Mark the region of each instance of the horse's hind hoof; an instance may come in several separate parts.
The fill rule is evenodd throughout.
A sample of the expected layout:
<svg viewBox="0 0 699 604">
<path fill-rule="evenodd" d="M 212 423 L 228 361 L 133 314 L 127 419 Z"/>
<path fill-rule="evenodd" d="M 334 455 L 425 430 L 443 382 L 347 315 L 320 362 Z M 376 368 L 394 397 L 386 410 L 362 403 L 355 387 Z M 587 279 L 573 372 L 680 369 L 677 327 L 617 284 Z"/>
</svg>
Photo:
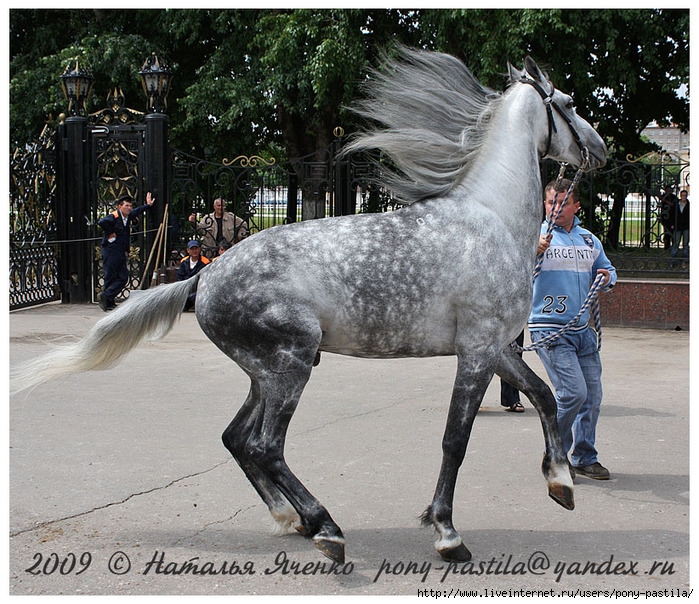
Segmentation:
<svg viewBox="0 0 699 604">
<path fill-rule="evenodd" d="M 467 562 L 471 560 L 472 554 L 465 545 L 462 543 L 456 547 L 451 549 L 444 549 L 438 552 L 442 558 L 444 560 L 448 562 Z"/>
<path fill-rule="evenodd" d="M 345 564 L 345 546 L 344 542 L 336 540 L 324 538 L 314 538 L 315 547 L 326 556 L 338 564 Z"/>
<path fill-rule="evenodd" d="M 575 506 L 574 501 L 573 489 L 567 486 L 560 484 L 549 485 L 549 496 L 560 505 L 566 509 L 573 510 Z"/>
</svg>

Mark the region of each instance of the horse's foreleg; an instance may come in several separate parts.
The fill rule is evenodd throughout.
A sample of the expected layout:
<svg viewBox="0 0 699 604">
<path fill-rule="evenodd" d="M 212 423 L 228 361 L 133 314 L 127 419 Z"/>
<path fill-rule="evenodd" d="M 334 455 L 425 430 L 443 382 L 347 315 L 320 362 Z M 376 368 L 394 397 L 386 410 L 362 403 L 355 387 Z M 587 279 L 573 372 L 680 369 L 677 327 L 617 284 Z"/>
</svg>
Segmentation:
<svg viewBox="0 0 699 604">
<path fill-rule="evenodd" d="M 467 561 L 471 559 L 471 554 L 453 525 L 452 517 L 454 493 L 458 472 L 465 455 L 473 423 L 484 394 L 492 377 L 492 370 L 483 367 L 476 371 L 472 368 L 477 366 L 480 361 L 468 361 L 460 357 L 458 362 L 457 375 L 450 405 L 446 427 L 442 443 L 443 457 L 438 481 L 433 501 L 421 518 L 423 525 L 431 525 L 437 530 L 439 538 L 435 544 L 435 549 L 446 561 Z"/>
<path fill-rule="evenodd" d="M 504 350 L 496 371 L 499 376 L 527 396 L 539 414 L 542 425 L 546 447 L 542 465 L 542 471 L 547 481 L 550 497 L 562 506 L 568 509 L 574 509 L 573 481 L 566 453 L 563 449 L 557 422 L 557 408 L 555 399 L 550 389 L 546 384 L 516 353 L 512 348 L 508 347 Z"/>
</svg>

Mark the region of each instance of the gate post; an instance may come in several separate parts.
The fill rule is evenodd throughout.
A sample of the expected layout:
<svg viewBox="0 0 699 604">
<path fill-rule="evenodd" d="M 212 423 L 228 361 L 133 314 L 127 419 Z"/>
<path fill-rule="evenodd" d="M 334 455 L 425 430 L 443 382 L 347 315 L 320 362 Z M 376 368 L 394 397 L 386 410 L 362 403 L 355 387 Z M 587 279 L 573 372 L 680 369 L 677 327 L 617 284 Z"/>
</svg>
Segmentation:
<svg viewBox="0 0 699 604">
<path fill-rule="evenodd" d="M 341 152 L 343 143 L 344 131 L 343 127 L 336 127 L 333 132 L 336 137 L 332 144 L 333 153 L 331 160 L 333 175 L 334 201 L 334 215 L 337 216 L 354 214 L 356 210 L 355 203 L 355 197 L 351 196 L 349 179 L 350 165 L 350 158 L 346 156 L 342 157 Z"/>
<path fill-rule="evenodd" d="M 56 147 L 60 158 L 57 164 L 57 219 L 58 235 L 61 245 L 59 264 L 62 303 L 84 303 L 91 302 L 90 287 L 90 244 L 88 240 L 89 202 L 89 156 L 87 146 L 87 118 L 79 115 L 67 118 L 58 130 Z"/>
<path fill-rule="evenodd" d="M 169 120 L 168 116 L 162 113 L 151 113 L 145 116 L 145 189 L 141 203 L 145 201 L 145 192 L 150 191 L 155 199 L 155 203 L 146 215 L 146 258 L 156 242 L 158 229 L 163 221 L 165 209 L 170 201 L 170 158 L 168 140 L 168 130 Z M 173 227 L 170 223 L 168 230 L 164 233 L 160 258 L 155 258 L 153 266 L 148 268 L 155 272 L 164 254 L 169 257 L 169 233 Z M 143 276 L 146 283 L 142 285 L 145 290 L 150 284 L 150 273 Z"/>
<path fill-rule="evenodd" d="M 148 257 L 157 239 L 158 228 L 163 224 L 165 216 L 165 208 L 169 206 L 170 198 L 170 168 L 171 162 L 168 141 L 168 127 L 169 119 L 165 112 L 167 105 L 166 101 L 169 90 L 172 73 L 154 52 L 145 61 L 139 73 L 142 79 L 143 88 L 148 98 L 147 107 L 148 113 L 145 118 L 145 190 L 142 195 L 145 199 L 145 192 L 150 191 L 155 199 L 155 203 L 149 211 L 146 220 L 146 253 Z M 169 229 L 162 234 L 162 242 L 156 246 L 155 253 L 160 249 L 160 257 L 154 257 L 153 271 L 156 272 L 163 255 L 169 256 Z M 140 284 L 143 290 L 150 285 L 149 266 L 143 276 L 145 283 Z"/>
</svg>

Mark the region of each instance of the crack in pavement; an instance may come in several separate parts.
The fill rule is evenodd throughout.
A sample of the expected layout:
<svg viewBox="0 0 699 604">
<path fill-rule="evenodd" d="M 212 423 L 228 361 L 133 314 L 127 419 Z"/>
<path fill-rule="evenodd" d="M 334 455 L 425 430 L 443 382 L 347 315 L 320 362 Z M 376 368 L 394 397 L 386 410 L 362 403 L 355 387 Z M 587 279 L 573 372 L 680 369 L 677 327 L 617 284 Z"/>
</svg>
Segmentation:
<svg viewBox="0 0 699 604">
<path fill-rule="evenodd" d="M 62 517 L 39 522 L 33 526 L 11 532 L 10 537 L 16 537 L 40 528 L 49 527 L 54 524 L 82 517 L 114 506 L 121 505 L 136 497 L 153 493 L 157 491 L 166 489 L 184 480 L 203 475 L 215 470 L 220 467 L 233 461 L 232 458 L 221 462 L 205 470 L 180 477 L 164 485 L 158 486 L 136 493 L 131 494 L 120 501 L 115 501 L 100 505 L 85 511 Z M 304 430 L 293 435 L 289 435 L 288 440 L 293 440 L 313 432 L 324 429 L 335 424 L 347 421 L 351 421 L 359 417 L 375 414 L 407 402 L 403 398 L 389 405 L 370 409 L 342 417 L 335 418 L 311 428 Z M 244 509 L 240 509 L 234 514 L 226 519 L 210 523 L 204 526 L 202 531 L 210 525 L 229 521 L 242 512 L 252 509 L 255 505 Z"/>
<path fill-rule="evenodd" d="M 173 542 L 173 546 L 177 546 L 184 541 L 195 538 L 206 531 L 209 527 L 230 522 L 240 514 L 259 506 L 261 504 L 254 504 L 244 508 L 240 508 L 233 514 L 225 518 L 210 522 L 204 524 L 201 529 L 195 531 L 190 535 L 188 537 L 177 540 Z"/>
<path fill-rule="evenodd" d="M 231 463 L 232 459 L 221 462 L 203 471 L 197 472 L 177 478 L 166 484 L 136 493 L 130 495 L 119 501 L 110 502 L 79 513 L 55 519 L 40 522 L 33 526 L 15 531 L 10 533 L 11 538 L 30 532 L 43 527 L 48 527 L 54 524 L 88 515 L 94 512 L 103 510 L 114 506 L 121 505 L 136 497 L 153 493 L 157 491 L 166 489 L 184 480 L 203 475 L 215 470 L 226 464 Z"/>
</svg>

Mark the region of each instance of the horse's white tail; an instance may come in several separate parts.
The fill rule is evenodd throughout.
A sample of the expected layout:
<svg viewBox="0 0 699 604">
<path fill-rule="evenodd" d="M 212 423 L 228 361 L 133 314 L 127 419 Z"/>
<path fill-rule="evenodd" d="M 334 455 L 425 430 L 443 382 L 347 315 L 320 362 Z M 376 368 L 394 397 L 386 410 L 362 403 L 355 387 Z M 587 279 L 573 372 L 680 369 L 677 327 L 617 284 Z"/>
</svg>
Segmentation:
<svg viewBox="0 0 699 604">
<path fill-rule="evenodd" d="M 44 356 L 25 362 L 21 368 L 14 369 L 11 373 L 11 392 L 16 393 L 57 377 L 78 372 L 111 368 L 144 338 L 159 339 L 168 333 L 181 313 L 188 295 L 192 292 L 198 280 L 198 274 L 188 280 L 131 293 L 129 300 L 98 322 L 80 342 L 59 347 Z"/>
</svg>

